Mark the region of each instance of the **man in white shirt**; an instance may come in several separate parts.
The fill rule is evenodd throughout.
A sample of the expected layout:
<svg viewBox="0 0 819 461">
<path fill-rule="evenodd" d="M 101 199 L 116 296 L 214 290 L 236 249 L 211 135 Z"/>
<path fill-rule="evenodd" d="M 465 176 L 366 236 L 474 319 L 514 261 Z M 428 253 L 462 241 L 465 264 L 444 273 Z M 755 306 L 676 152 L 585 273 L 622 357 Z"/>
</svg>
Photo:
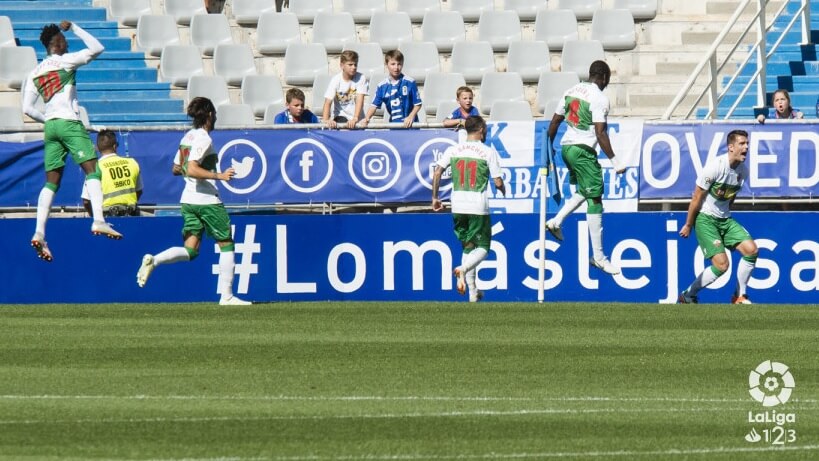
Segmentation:
<svg viewBox="0 0 819 461">
<path fill-rule="evenodd" d="M 567 129 L 560 143 L 562 148 L 562 156 L 570 174 L 570 183 L 577 186 L 576 193 L 569 198 L 553 219 L 548 220 L 546 224 L 547 230 L 559 240 L 563 240 L 561 226 L 564 219 L 586 201 L 587 205 L 587 219 L 593 255 L 589 263 L 609 274 L 619 274 L 621 270 L 610 263 L 603 250 L 602 238 L 603 188 L 602 168 L 597 160 L 597 145 L 611 161 L 619 175 L 626 171 L 614 153 L 607 131 L 607 117 L 609 110 L 609 101 L 603 91 L 608 85 L 611 74 L 609 66 L 603 61 L 597 60 L 590 65 L 589 82 L 582 82 L 567 90 L 557 107 L 548 129 L 548 142 L 552 143 L 556 135 L 559 125 L 565 120 L 567 124 Z"/>
<path fill-rule="evenodd" d="M 123 236 L 104 221 L 102 206 L 103 196 L 94 146 L 80 118 L 75 81 L 77 68 L 90 62 L 103 52 L 104 48 L 100 42 L 77 25 L 65 20 L 60 25 L 50 24 L 42 29 L 40 39 L 48 54 L 28 76 L 23 93 L 23 111 L 34 120 L 44 124 L 44 161 L 46 173 L 46 183 L 39 195 L 37 208 L 36 229 L 30 243 L 41 259 L 49 262 L 54 259 L 45 239 L 45 229 L 53 199 L 60 185 L 67 155 L 71 154 L 72 158 L 85 172 L 93 218 L 91 232 L 96 235 L 103 235 L 119 240 Z M 70 29 L 88 47 L 78 52 L 68 53 L 68 44 L 62 32 Z M 38 96 L 45 102 L 45 114 L 41 113 L 35 106 Z"/>
</svg>

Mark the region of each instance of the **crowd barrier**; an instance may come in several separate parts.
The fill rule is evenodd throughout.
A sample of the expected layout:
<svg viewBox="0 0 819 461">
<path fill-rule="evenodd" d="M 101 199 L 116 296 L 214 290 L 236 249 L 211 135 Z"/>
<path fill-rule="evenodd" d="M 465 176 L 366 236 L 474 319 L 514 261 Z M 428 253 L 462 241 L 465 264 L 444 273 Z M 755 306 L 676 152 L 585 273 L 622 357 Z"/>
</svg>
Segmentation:
<svg viewBox="0 0 819 461">
<path fill-rule="evenodd" d="M 377 301 L 453 301 L 466 299 L 455 294 L 452 270 L 460 259 L 461 249 L 453 234 L 450 213 L 422 214 L 236 215 L 232 217 L 236 246 L 235 293 L 254 301 L 356 300 Z M 90 218 L 50 219 L 47 238 L 55 260 L 50 264 L 38 259 L 28 243 L 34 228 L 34 219 L 1 219 L 0 303 L 212 302 L 218 299 L 216 291 L 218 255 L 212 240 L 204 240 L 198 260 L 157 267 L 145 288 L 136 286 L 136 275 L 143 253 L 154 253 L 181 243 L 181 216 L 111 219 L 125 237 L 121 242 L 90 235 Z M 622 267 L 622 274 L 612 277 L 588 266 L 589 249 L 585 214 L 574 214 L 564 223 L 565 242 L 546 241 L 546 301 L 577 301 L 670 303 L 705 265 L 694 238 L 680 239 L 677 234 L 686 217 L 682 212 L 604 214 L 604 246 L 613 263 Z M 817 303 L 819 299 L 819 214 L 806 212 L 742 212 L 734 215 L 753 234 L 761 252 L 747 293 L 757 303 Z M 537 293 L 539 231 L 537 214 L 495 214 L 493 218 L 493 249 L 478 271 L 479 287 L 486 291 L 486 301 L 535 301 Z M 731 270 L 699 296 L 703 303 L 728 303 L 737 277 Z M 732 269 L 739 260 L 736 253 L 732 255 Z"/>
<path fill-rule="evenodd" d="M 363 130 L 286 129 L 282 130 L 218 130 L 211 133 L 220 155 L 219 170 L 233 167 L 237 173 L 233 181 L 218 183 L 224 203 L 236 206 L 275 204 L 350 203 L 424 203 L 430 199 L 432 167 L 447 147 L 457 142 L 458 132 L 443 129 Z M 709 157 L 725 154 L 727 132 L 737 128 L 750 131 L 748 163 L 751 176 L 739 198 L 761 199 L 774 197 L 813 200 L 819 195 L 819 135 L 816 124 L 745 124 L 731 123 L 667 124 L 628 119 L 612 119 L 608 128 L 616 154 L 627 168 L 624 175 L 615 174 L 609 161 L 600 153 L 606 183 L 604 201 L 606 211 L 635 212 L 639 201 L 690 198 L 696 177 Z M 499 150 L 508 196 L 494 196 L 491 205 L 496 212 L 531 213 L 538 209 L 538 172 L 544 161 L 546 120 L 526 122 L 490 122 L 487 143 Z M 120 131 L 120 153 L 136 158 L 141 165 L 145 190 L 142 200 L 144 204 L 176 205 L 184 183 L 169 173 L 182 131 Z M 0 142 L 0 208 L 34 207 L 44 180 L 42 141 L 22 143 Z M 78 206 L 83 177 L 81 171 L 69 161 L 61 188 L 55 198 L 56 206 Z M 567 170 L 558 154 L 556 172 L 565 196 L 571 195 Z M 447 174 L 442 184 L 442 196 L 446 199 L 449 186 Z M 557 206 L 550 200 L 549 211 Z"/>
</svg>

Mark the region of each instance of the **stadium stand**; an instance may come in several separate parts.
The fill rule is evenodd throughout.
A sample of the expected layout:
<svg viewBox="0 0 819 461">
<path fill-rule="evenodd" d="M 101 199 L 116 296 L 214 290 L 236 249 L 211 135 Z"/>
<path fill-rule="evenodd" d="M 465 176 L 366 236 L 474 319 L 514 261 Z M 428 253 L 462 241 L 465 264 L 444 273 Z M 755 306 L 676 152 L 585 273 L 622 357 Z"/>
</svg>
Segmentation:
<svg viewBox="0 0 819 461">
<path fill-rule="evenodd" d="M 224 104 L 230 104 L 230 98 L 227 84 L 224 78 L 220 76 L 199 75 L 191 77 L 188 83 L 187 94 L 187 101 L 200 96 L 206 97 L 212 101 L 214 106 L 218 107 Z"/>
<path fill-rule="evenodd" d="M 249 126 L 255 124 L 255 118 L 253 110 L 249 104 L 223 104 L 217 107 L 217 118 L 215 127 L 219 129 L 230 128 L 239 128 Z"/>
<path fill-rule="evenodd" d="M 606 51 L 620 51 L 633 49 L 636 45 L 636 35 L 634 27 L 634 20 L 630 11 L 626 9 L 613 9 L 611 10 L 601 9 L 594 12 L 591 27 L 591 39 L 600 41 Z"/>
<path fill-rule="evenodd" d="M 456 99 L 456 92 L 459 87 L 467 85 L 463 76 L 459 73 L 429 72 L 426 77 L 424 86 L 423 101 L 425 111 L 427 115 L 435 115 L 438 107 L 441 102 L 454 102 Z"/>
<path fill-rule="evenodd" d="M 318 12 L 339 14 L 345 11 L 354 17 L 354 35 L 362 45 L 380 45 L 382 50 L 407 47 L 401 43 L 423 41 L 423 17 L 427 11 L 458 12 L 464 25 L 464 45 L 484 42 L 480 27 L 480 12 L 517 11 L 520 37 L 507 51 L 501 47 L 492 50 L 482 71 L 464 70 L 455 47 L 428 60 L 435 65 L 413 70 L 415 58 L 406 61 L 405 69 L 420 82 L 422 99 L 425 95 L 424 81 L 427 72 L 461 73 L 472 86 L 479 82 L 483 72 L 510 71 L 522 74 L 526 97 L 537 112 L 542 111 L 537 81 L 545 69 L 555 74 L 568 69 L 579 57 L 562 50 L 564 40 L 590 40 L 599 30 L 593 26 L 593 12 L 627 8 L 635 21 L 624 29 L 634 34 L 634 48 L 624 51 L 605 44 L 602 55 L 613 68 L 612 83 L 607 91 L 612 99 L 612 115 L 655 118 L 661 115 L 736 7 L 734 0 L 706 0 L 700 2 L 641 0 L 520 1 L 452 0 L 443 1 L 397 0 L 295 0 L 284 13 L 260 12 L 258 22 L 238 17 L 253 7 L 241 1 L 228 3 L 224 14 L 233 42 L 252 46 L 258 74 L 276 76 L 288 86 L 299 86 L 309 94 L 316 75 L 336 71 L 337 51 L 325 51 L 324 56 L 314 60 L 319 68 L 302 77 L 294 76 L 301 64 L 290 62 L 284 54 L 291 43 L 314 44 L 313 20 Z M 3 19 L 0 15 L 0 42 L 33 47 L 38 57 L 44 54 L 36 36 L 44 23 L 67 18 L 87 26 L 107 47 L 100 59 L 78 73 L 78 90 L 82 98 L 91 98 L 86 106 L 92 123 L 160 124 L 186 122 L 182 106 L 188 94 L 181 85 L 165 83 L 171 76 L 160 61 L 164 45 L 193 43 L 194 31 L 188 25 L 192 16 L 205 12 L 202 0 L 151 0 L 147 11 L 144 2 L 97 1 L 85 0 L 47 0 L 39 2 L 3 2 L 13 33 L 2 34 Z M 815 103 L 815 92 L 803 82 L 813 79 L 804 69 L 811 56 L 802 54 L 795 39 L 774 56 L 768 70 L 769 92 L 781 85 L 790 90 L 796 107 L 803 109 Z M 19 104 L 19 90 L 0 83 L 0 105 Z M 141 7 L 140 11 L 166 14 L 141 14 L 134 31 L 132 16 L 117 7 Z M 161 33 L 143 23 L 157 16 L 171 26 Z M 375 73 L 382 63 L 370 65 L 370 58 L 362 51 L 362 72 Z M 214 59 L 206 54 L 203 58 L 204 74 L 213 73 Z M 168 114 L 155 111 L 164 104 L 152 104 L 166 99 L 175 108 Z M 242 88 L 237 86 L 228 90 L 235 103 L 241 101 Z M 529 50 L 538 41 L 545 41 L 550 53 Z M 130 110 L 136 99 L 138 107 L 149 105 L 152 113 Z M 69 47 L 79 49 L 83 45 L 69 34 Z M 783 4 L 782 0 L 772 0 L 769 7 L 769 14 Z M 539 54 L 537 62 L 525 63 L 526 53 Z M 435 102 L 423 106 L 430 115 L 438 112 Z M 568 29 L 564 36 L 556 35 L 561 27 Z M 742 15 L 749 18 L 754 12 L 750 9 Z M 739 116 L 751 116 L 750 112 L 740 112 Z M 476 88 L 476 99 L 480 100 L 480 90 Z M 552 17 L 564 13 L 562 20 Z"/>
<path fill-rule="evenodd" d="M 341 11 L 350 13 L 353 17 L 356 23 L 369 23 L 373 15 L 378 12 L 386 12 L 386 0 L 343 0 Z"/>
<path fill-rule="evenodd" d="M 20 89 L 23 81 L 31 70 L 37 65 L 37 58 L 34 48 L 27 46 L 15 47 L 17 46 L 9 46 L 5 47 L 0 47 L 0 82 L 4 83 L 14 89 Z"/>
<path fill-rule="evenodd" d="M 227 17 L 222 14 L 196 14 L 191 18 L 190 25 L 190 34 L 191 44 L 199 47 L 203 55 L 212 56 L 217 45 L 225 44 L 232 44 L 233 40 L 229 23 Z"/>
<path fill-rule="evenodd" d="M 492 47 L 494 52 L 506 52 L 512 43 L 521 41 L 522 37 L 522 31 L 519 17 L 515 11 L 509 10 L 501 11 L 486 11 L 482 13 L 478 23 L 478 41 L 488 41 Z"/>
<path fill-rule="evenodd" d="M 451 68 L 453 72 L 461 73 L 464 77 L 467 83 L 475 83 L 479 82 L 485 73 L 495 71 L 495 64 L 493 51 L 489 42 L 483 42 L 476 41 L 472 42 L 460 42 L 455 45 L 452 51 L 451 62 Z"/>
<path fill-rule="evenodd" d="M 527 101 L 519 100 L 510 101 L 508 100 L 497 100 L 492 104 L 490 113 L 489 120 L 494 121 L 528 121 L 533 119 L 530 105 Z"/>
<path fill-rule="evenodd" d="M 159 70 L 159 81 L 164 82 L 168 82 L 175 86 L 186 88 L 191 77 L 195 75 L 204 75 L 204 64 L 198 47 L 191 45 L 168 45 L 163 48 L 161 55 Z"/>
<path fill-rule="evenodd" d="M 580 82 L 578 75 L 573 72 L 545 72 L 540 75 L 537 88 L 536 111 L 542 113 L 548 119 L 554 111 L 558 102 L 564 92 L 572 86 Z"/>
<path fill-rule="evenodd" d="M 548 4 L 547 0 L 505 0 L 504 5 L 507 10 L 514 10 L 522 21 L 532 21 L 540 10 L 547 8 Z"/>
<path fill-rule="evenodd" d="M 328 73 L 328 65 L 327 54 L 323 45 L 314 43 L 292 43 L 287 46 L 284 59 L 285 71 L 285 82 L 289 85 L 307 85 L 312 83 L 317 75 Z"/>
<path fill-rule="evenodd" d="M 232 15 L 237 24 L 242 25 L 256 26 L 261 16 L 266 13 L 276 13 L 275 5 L 268 0 L 233 0 L 232 5 Z"/>
<path fill-rule="evenodd" d="M 172 16 L 179 25 L 190 25 L 193 16 L 200 14 L 207 14 L 203 1 L 199 0 L 164 0 L 164 13 Z"/>
<path fill-rule="evenodd" d="M 459 12 L 455 11 L 429 11 L 424 16 L 421 27 L 422 41 L 431 42 L 435 44 L 439 52 L 451 52 L 454 44 L 465 40 L 466 38 L 464 21 Z"/>
<path fill-rule="evenodd" d="M 253 53 L 251 46 L 247 44 L 220 44 L 215 47 L 214 51 L 213 62 L 214 74 L 224 77 L 227 83 L 232 86 L 240 87 L 245 76 L 253 75 L 257 74 Z"/>
<path fill-rule="evenodd" d="M 451 10 L 460 12 L 464 21 L 467 22 L 477 22 L 484 11 L 494 11 L 494 0 L 449 0 Z"/>
<path fill-rule="evenodd" d="M 19 106 L 0 106 L 0 127 L 7 129 L 18 129 L 24 126 L 24 122 L 21 110 Z"/>
<path fill-rule="evenodd" d="M 16 46 L 13 27 L 12 26 L 10 18 L 7 16 L 0 16 L 0 47 L 12 46 Z"/>
<path fill-rule="evenodd" d="M 537 83 L 541 73 L 551 71 L 550 54 L 549 48 L 545 42 L 541 41 L 516 41 L 509 44 L 507 63 L 508 63 L 507 70 L 510 72 L 517 72 L 525 83 Z"/>
<path fill-rule="evenodd" d="M 339 54 L 346 45 L 357 42 L 357 38 L 354 20 L 350 13 L 340 13 L 322 12 L 316 14 L 313 24 L 313 35 L 312 42 L 323 44 L 327 53 Z"/>
<path fill-rule="evenodd" d="M 133 27 L 136 26 L 140 16 L 147 14 L 152 14 L 151 0 L 109 0 L 108 10 L 109 16 L 124 25 Z"/>
<path fill-rule="evenodd" d="M 481 113 L 491 115 L 493 104 L 498 101 L 524 101 L 524 92 L 522 79 L 517 73 L 511 72 L 488 72 L 483 76 L 480 86 L 480 103 L 478 106 Z M 530 114 L 531 112 L 527 101 L 527 110 Z"/>
<path fill-rule="evenodd" d="M 285 105 L 280 103 L 272 103 L 265 107 L 263 118 L 263 124 L 268 125 L 274 125 L 275 117 L 285 109 Z"/>
<path fill-rule="evenodd" d="M 369 30 L 369 42 L 379 43 L 384 50 L 397 49 L 404 42 L 411 42 L 413 39 L 413 31 L 410 16 L 405 12 L 375 12 L 371 18 Z"/>
<path fill-rule="evenodd" d="M 371 42 L 366 43 L 356 42 L 344 45 L 344 50 L 354 50 L 359 54 L 358 71 L 368 76 L 377 73 L 383 73 L 384 69 L 384 53 L 379 43 Z"/>
<path fill-rule="evenodd" d="M 538 12 L 535 22 L 535 40 L 546 42 L 550 50 L 555 51 L 559 51 L 563 49 L 563 45 L 566 40 L 575 40 L 579 39 L 578 25 L 577 20 L 573 12 L 567 9 L 559 9 L 555 10 L 542 10 Z"/>
<path fill-rule="evenodd" d="M 312 24 L 316 15 L 320 13 L 332 13 L 334 9 L 332 0 L 296 0 L 290 6 L 290 11 L 296 14 L 300 23 L 305 23 Z"/>
<path fill-rule="evenodd" d="M 143 15 L 138 18 L 136 36 L 136 40 L 137 48 L 147 53 L 152 56 L 160 56 L 163 47 L 170 45 L 177 45 L 181 43 L 178 30 L 173 16 L 169 15 Z"/>
<path fill-rule="evenodd" d="M 262 54 L 283 55 L 286 50 L 288 45 L 292 43 L 301 43 L 301 34 L 298 19 L 294 13 L 286 12 L 264 12 L 259 18 L 256 36 L 256 48 L 258 52 Z"/>
<path fill-rule="evenodd" d="M 281 82 L 278 76 L 270 75 L 248 75 L 243 78 L 241 85 L 241 103 L 250 105 L 256 117 L 263 117 L 266 109 L 270 104 L 283 105 L 285 100 Z"/>
<path fill-rule="evenodd" d="M 441 2 L 438 0 L 397 0 L 396 10 L 398 11 L 407 13 L 412 21 L 412 22 L 417 23 L 421 22 L 426 14 L 431 11 L 441 11 Z"/>
<path fill-rule="evenodd" d="M 402 42 L 398 48 L 404 54 L 405 62 L 403 70 L 404 74 L 408 75 L 415 79 L 418 83 L 423 83 L 428 72 L 440 72 L 441 66 L 437 46 L 432 42 Z M 457 42 L 460 44 L 465 42 Z"/>
<path fill-rule="evenodd" d="M 596 60 L 605 60 L 605 54 L 603 46 L 601 42 L 597 40 L 567 40 L 564 44 L 563 50 L 561 56 L 561 67 L 563 71 L 573 72 L 577 73 L 581 80 L 587 79 L 589 67 L 592 62 Z"/>
</svg>

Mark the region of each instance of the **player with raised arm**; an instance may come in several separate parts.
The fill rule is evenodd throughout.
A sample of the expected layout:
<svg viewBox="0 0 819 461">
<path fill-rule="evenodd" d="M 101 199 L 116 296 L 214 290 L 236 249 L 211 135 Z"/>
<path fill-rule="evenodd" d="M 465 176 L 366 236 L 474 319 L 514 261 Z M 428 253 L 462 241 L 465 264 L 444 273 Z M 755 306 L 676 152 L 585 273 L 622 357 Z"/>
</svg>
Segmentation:
<svg viewBox="0 0 819 461">
<path fill-rule="evenodd" d="M 465 126 L 467 137 L 464 142 L 448 148 L 436 163 L 432 185 L 432 209 L 439 212 L 443 206 L 438 194 L 441 177 L 448 166 L 452 170 L 452 185 L 451 202 L 455 235 L 461 243 L 463 251 L 460 265 L 452 271 L 457 279 L 456 287 L 458 292 L 463 295 L 469 287 L 469 302 L 476 302 L 483 298 L 483 292 L 477 289 L 476 280 L 476 268 L 487 256 L 490 249 L 492 231 L 488 205 L 489 179 L 492 178 L 496 188 L 505 196 L 505 186 L 502 179 L 499 154 L 495 149 L 484 144 L 487 133 L 487 124 L 481 116 L 471 116 L 466 119 Z"/>
<path fill-rule="evenodd" d="M 729 264 L 728 254 L 724 250 L 737 250 L 743 255 L 737 266 L 737 285 L 731 300 L 732 304 L 751 304 L 746 292 L 748 282 L 755 266 L 758 255 L 758 248 L 748 231 L 731 216 L 730 208 L 749 173 L 748 167 L 745 163 L 748 150 L 748 133 L 743 130 L 732 130 L 727 137 L 728 153 L 708 161 L 696 182 L 686 221 L 679 233 L 681 237 L 688 238 L 693 227 L 700 248 L 705 258 L 711 260 L 711 266 L 703 270 L 689 287 L 679 295 L 678 302 L 683 304 L 698 303 L 698 294 L 701 289 L 707 287 L 727 271 Z"/>
<path fill-rule="evenodd" d="M 569 170 L 570 184 L 577 185 L 576 192 L 566 202 L 555 217 L 546 222 L 547 230 L 558 240 L 564 240 L 561 227 L 563 220 L 583 203 L 587 201 L 587 219 L 593 255 L 589 261 L 591 265 L 600 269 L 609 274 L 620 274 L 620 269 L 610 263 L 603 250 L 602 235 L 603 228 L 602 221 L 603 206 L 602 199 L 604 187 L 602 169 L 597 159 L 597 146 L 599 145 L 604 154 L 610 159 L 617 173 L 622 174 L 625 170 L 613 150 L 607 131 L 607 118 L 610 106 L 608 98 L 602 91 L 609 85 L 611 74 L 609 66 L 603 61 L 597 60 L 590 65 L 588 82 L 582 82 L 567 90 L 557 107 L 548 129 L 548 142 L 553 143 L 560 124 L 565 120 L 567 124 L 567 129 L 561 141 L 563 159 Z"/>
<path fill-rule="evenodd" d="M 30 73 L 24 85 L 22 106 L 24 113 L 36 121 L 44 124 L 44 163 L 46 174 L 46 182 L 38 197 L 35 234 L 31 237 L 31 244 L 41 259 L 49 262 L 54 259 L 45 239 L 47 222 L 54 197 L 59 189 L 65 165 L 65 159 L 69 153 L 85 174 L 93 218 L 91 232 L 96 235 L 104 235 L 114 239 L 121 239 L 122 235 L 105 222 L 103 215 L 103 194 L 94 146 L 80 118 L 76 87 L 76 69 L 92 61 L 104 51 L 103 45 L 95 38 L 76 24 L 64 19 L 59 26 L 51 24 L 42 28 L 40 39 L 48 54 Z M 77 52 L 69 53 L 66 39 L 62 32 L 70 30 L 81 39 L 87 48 Z M 45 103 L 45 113 L 40 112 L 35 105 L 38 97 Z"/>
<path fill-rule="evenodd" d="M 217 172 L 218 153 L 213 149 L 210 133 L 214 128 L 216 120 L 216 110 L 212 102 L 204 97 L 195 97 L 188 105 L 187 113 L 193 120 L 193 128 L 187 132 L 181 141 L 174 160 L 173 174 L 184 176 L 185 186 L 181 199 L 181 211 L 184 222 L 182 233 L 184 246 L 169 248 L 155 255 L 145 254 L 137 274 L 137 284 L 143 288 L 155 267 L 159 265 L 193 260 L 198 256 L 203 233 L 207 233 L 216 240 L 220 250 L 219 264 L 218 287 L 221 294 L 220 305 L 248 305 L 252 303 L 234 297 L 232 288 L 234 276 L 235 260 L 234 243 L 231 233 L 230 218 L 218 195 L 216 180 L 230 181 L 236 172 L 232 167 L 223 172 Z"/>
</svg>

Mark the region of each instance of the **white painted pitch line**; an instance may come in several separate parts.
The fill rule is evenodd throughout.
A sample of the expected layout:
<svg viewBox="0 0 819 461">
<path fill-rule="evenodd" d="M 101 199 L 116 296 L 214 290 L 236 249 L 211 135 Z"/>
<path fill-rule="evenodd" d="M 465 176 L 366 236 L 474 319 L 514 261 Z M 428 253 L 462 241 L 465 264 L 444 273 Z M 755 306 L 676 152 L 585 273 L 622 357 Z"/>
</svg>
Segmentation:
<svg viewBox="0 0 819 461">
<path fill-rule="evenodd" d="M 113 418 L 97 418 L 73 419 L 36 419 L 0 420 L 0 426 L 43 424 L 120 424 L 143 423 L 201 423 L 235 421 L 280 421 L 325 420 L 380 419 L 425 418 L 491 417 L 516 417 L 534 415 L 597 414 L 654 413 L 693 413 L 736 412 L 747 411 L 747 408 L 708 408 L 689 408 L 685 409 L 665 408 L 636 409 L 620 408 L 586 409 L 529 409 L 504 411 L 486 410 L 439 412 L 385 413 L 376 413 L 329 415 L 235 416 L 187 417 Z"/>
<path fill-rule="evenodd" d="M 805 446 L 759 447 L 727 447 L 641 451 L 632 450 L 610 451 L 564 452 L 510 453 L 460 454 L 447 455 L 425 454 L 402 454 L 386 455 L 368 454 L 333 456 L 317 456 L 317 455 L 245 458 L 241 457 L 211 458 L 155 459 L 142 461 L 354 461 L 359 460 L 382 461 L 448 460 L 512 459 L 579 458 L 583 459 L 592 458 L 613 458 L 660 457 L 723 454 L 758 453 L 771 452 L 794 452 L 815 451 L 819 450 L 819 445 L 803 445 Z"/>
<path fill-rule="evenodd" d="M 693 403 L 750 403 L 749 399 L 686 398 L 664 397 L 597 397 L 593 396 L 563 397 L 511 397 L 471 396 L 298 396 L 276 395 L 243 396 L 197 395 L 53 395 L 49 394 L 37 395 L 27 395 L 9 394 L 0 396 L 0 400 L 198 400 L 273 401 L 475 401 L 479 402 L 510 401 L 539 402 L 666 402 Z M 818 399 L 791 399 L 791 403 L 818 403 Z"/>
</svg>

